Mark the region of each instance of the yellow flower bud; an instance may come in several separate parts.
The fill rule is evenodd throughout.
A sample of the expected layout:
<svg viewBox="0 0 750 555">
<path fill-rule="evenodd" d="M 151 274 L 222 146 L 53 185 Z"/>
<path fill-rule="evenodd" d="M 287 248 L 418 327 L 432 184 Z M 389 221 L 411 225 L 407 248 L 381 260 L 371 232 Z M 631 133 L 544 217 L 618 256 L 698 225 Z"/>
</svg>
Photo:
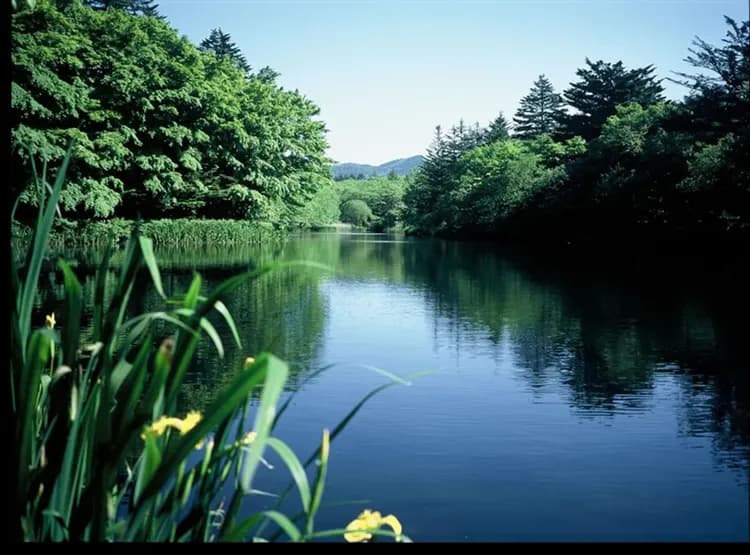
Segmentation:
<svg viewBox="0 0 750 555">
<path fill-rule="evenodd" d="M 326 462 L 329 456 L 330 442 L 330 434 L 328 429 L 323 429 L 323 437 L 321 447 L 321 460 Z"/>
</svg>

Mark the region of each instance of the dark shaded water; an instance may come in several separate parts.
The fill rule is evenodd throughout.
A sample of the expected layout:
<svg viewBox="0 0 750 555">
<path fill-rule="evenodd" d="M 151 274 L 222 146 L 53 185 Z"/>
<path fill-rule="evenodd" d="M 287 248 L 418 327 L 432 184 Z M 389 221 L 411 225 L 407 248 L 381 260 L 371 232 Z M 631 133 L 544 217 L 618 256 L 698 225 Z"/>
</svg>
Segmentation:
<svg viewBox="0 0 750 555">
<path fill-rule="evenodd" d="M 289 389 L 297 394 L 276 432 L 305 458 L 319 442 L 322 427 L 332 428 L 360 398 L 386 379 L 366 368 L 367 364 L 403 375 L 428 368 L 436 372 L 415 380 L 411 386 L 393 386 L 371 399 L 332 446 L 331 467 L 323 507 L 315 526 L 319 529 L 342 527 L 366 506 L 400 517 L 406 533 L 417 541 L 656 540 L 748 540 L 748 469 L 750 465 L 747 300 L 742 271 L 682 260 L 570 260 L 500 254 L 488 244 L 402 239 L 379 235 L 320 234 L 291 238 L 283 247 L 240 251 L 161 251 L 165 287 L 172 292 L 185 291 L 195 269 L 212 285 L 256 262 L 278 258 L 315 260 L 336 269 L 332 272 L 305 270 L 283 271 L 241 288 L 227 303 L 240 328 L 244 349 L 228 348 L 227 361 L 218 362 L 207 342 L 181 399 L 186 409 L 204 406 L 246 356 L 268 348 L 294 365 Z M 289 479 L 280 466 L 262 473 L 263 489 L 278 491 Z M 145 283 L 134 295 L 142 309 L 157 307 L 158 300 Z M 96 256 L 77 251 L 79 276 L 91 271 Z M 309 382 L 303 382 L 312 370 L 333 365 Z M 40 313 L 56 308 L 51 297 L 39 307 Z M 367 503 L 340 506 L 335 503 L 368 499 Z M 55 275 L 50 273 L 50 291 L 58 288 Z"/>
</svg>

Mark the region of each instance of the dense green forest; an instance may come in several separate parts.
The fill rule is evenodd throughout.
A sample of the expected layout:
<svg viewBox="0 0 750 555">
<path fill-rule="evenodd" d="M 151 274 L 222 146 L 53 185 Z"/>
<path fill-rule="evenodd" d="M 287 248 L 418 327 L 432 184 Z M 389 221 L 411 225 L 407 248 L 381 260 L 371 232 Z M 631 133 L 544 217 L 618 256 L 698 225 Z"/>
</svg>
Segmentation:
<svg viewBox="0 0 750 555">
<path fill-rule="evenodd" d="M 61 201 L 62 215 L 69 220 L 124 218 L 232 218 L 271 222 L 283 226 L 306 226 L 314 215 L 309 202 L 332 186 L 324 124 L 316 118 L 320 109 L 300 92 L 285 90 L 274 81 L 279 74 L 267 66 L 255 72 L 226 32 L 214 28 L 197 47 L 159 16 L 155 3 L 143 0 L 42 0 L 18 3 L 12 16 L 11 173 L 11 198 L 20 198 L 16 217 L 22 221 L 31 215 L 38 193 L 28 186 L 35 167 L 40 173 L 45 165 L 57 168 L 70 138 L 75 140 L 74 155 Z"/>
<path fill-rule="evenodd" d="M 405 206 L 403 200 L 406 191 L 414 177 L 414 173 L 399 177 L 393 172 L 386 177 L 353 178 L 336 180 L 332 187 L 323 187 L 315 195 L 300 211 L 300 220 L 305 222 L 308 227 L 319 229 L 340 222 L 376 232 L 391 231 L 401 228 Z"/>
<path fill-rule="evenodd" d="M 390 230 L 399 226 L 403 219 L 404 204 L 403 199 L 404 195 L 412 176 L 408 175 L 404 177 L 391 174 L 386 177 L 373 177 L 365 180 L 355 179 L 340 180 L 336 182 L 334 188 L 338 194 L 341 221 L 357 226 L 366 227 L 374 231 L 381 231 Z"/>
<path fill-rule="evenodd" d="M 19 200 L 15 217 L 24 222 L 32 212 L 39 193 L 28 186 L 34 171 L 59 164 L 69 139 L 75 139 L 74 157 L 61 201 L 63 217 L 70 221 L 173 218 L 235 219 L 265 222 L 284 228 L 314 228 L 341 221 L 375 230 L 404 227 L 410 233 L 453 236 L 493 235 L 512 240 L 539 239 L 572 242 L 598 237 L 643 238 L 746 237 L 750 231 L 750 189 L 745 158 L 749 145 L 750 27 L 726 17 L 727 37 L 719 47 L 696 39 L 686 59 L 695 69 L 694 74 L 674 73 L 672 78 L 689 92 L 682 101 L 668 101 L 653 66 L 626 68 L 623 63 L 587 60 L 567 89 L 560 92 L 541 74 L 510 120 L 501 113 L 486 128 L 462 122 L 445 131 L 439 125 L 422 164 L 413 175 L 333 180 L 324 129 L 317 106 L 298 91 L 285 90 L 275 82 L 279 74 L 267 66 L 256 71 L 225 31 L 212 28 L 198 46 L 191 43 L 158 14 L 158 6 L 147 0 L 45 0 L 17 3 L 12 18 L 11 148 L 11 194 Z"/>
<path fill-rule="evenodd" d="M 725 17 L 728 29 L 722 46 L 711 45 L 697 37 L 686 59 L 695 69 L 695 74 L 675 73 L 672 80 L 685 86 L 689 92 L 682 102 L 667 101 L 652 66 L 628 69 L 622 63 L 586 60 L 586 66 L 577 70 L 577 80 L 560 94 L 543 74 L 523 99 L 511 125 L 501 114 L 487 130 L 459 123 L 447 132 L 438 127 L 426 159 L 405 196 L 405 222 L 407 229 L 419 234 L 461 235 L 490 234 L 515 240 L 538 239 L 551 243 L 585 241 L 595 238 L 624 239 L 746 238 L 750 229 L 750 176 L 748 172 L 750 93 L 750 28 L 747 21 L 740 23 Z"/>
</svg>

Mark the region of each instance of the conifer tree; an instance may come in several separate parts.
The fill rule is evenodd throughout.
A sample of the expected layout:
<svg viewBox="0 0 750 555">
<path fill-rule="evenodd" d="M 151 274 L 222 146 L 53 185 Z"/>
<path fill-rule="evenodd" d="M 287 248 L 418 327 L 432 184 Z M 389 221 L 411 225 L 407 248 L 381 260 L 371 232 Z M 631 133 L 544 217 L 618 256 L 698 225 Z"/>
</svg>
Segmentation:
<svg viewBox="0 0 750 555">
<path fill-rule="evenodd" d="M 163 19 L 157 12 L 158 5 L 151 0 L 85 0 L 85 4 L 95 9 L 103 10 L 108 9 L 122 9 L 134 15 L 143 15 L 156 17 Z"/>
<path fill-rule="evenodd" d="M 501 111 L 498 116 L 490 123 L 489 127 L 486 131 L 486 142 L 492 142 L 501 140 L 505 140 L 509 138 L 509 131 L 510 127 L 509 123 Z"/>
<path fill-rule="evenodd" d="M 513 119 L 515 123 L 515 135 L 522 138 L 532 138 L 544 134 L 550 134 L 555 131 L 559 121 L 564 114 L 562 98 L 555 91 L 550 81 L 542 74 L 534 83 L 529 93 L 521 99 L 520 106 Z"/>
<path fill-rule="evenodd" d="M 564 137 L 582 136 L 587 141 L 597 137 L 608 117 L 615 114 L 617 105 L 632 103 L 638 103 L 644 108 L 664 100 L 662 87 L 659 81 L 653 76 L 654 66 L 650 65 L 629 70 L 625 68 L 622 62 L 608 63 L 601 61 L 592 62 L 586 57 L 587 68 L 579 68 L 576 73 L 580 79 L 564 91 L 563 95 L 568 105 L 575 110 L 574 113 L 564 114 L 560 117 L 560 135 Z"/>
<path fill-rule="evenodd" d="M 251 69 L 240 49 L 232 40 L 230 35 L 219 28 L 212 30 L 209 36 L 200 43 L 199 49 L 203 51 L 211 52 L 219 58 L 227 57 L 240 68 L 249 73 Z"/>
</svg>

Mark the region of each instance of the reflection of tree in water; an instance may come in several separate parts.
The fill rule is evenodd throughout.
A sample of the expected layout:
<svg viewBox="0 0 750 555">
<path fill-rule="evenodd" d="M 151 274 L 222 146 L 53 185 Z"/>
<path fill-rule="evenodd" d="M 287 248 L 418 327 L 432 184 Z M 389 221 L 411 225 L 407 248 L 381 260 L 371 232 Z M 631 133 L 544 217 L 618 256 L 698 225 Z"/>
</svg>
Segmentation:
<svg viewBox="0 0 750 555">
<path fill-rule="evenodd" d="M 273 271 L 257 280 L 242 283 L 224 301 L 237 326 L 242 343 L 241 350 L 236 345 L 229 329 L 221 317 L 214 313 L 209 318 L 221 336 L 225 350 L 224 359 L 220 358 L 210 340 L 206 337 L 199 345 L 185 379 L 179 402 L 183 410 L 205 408 L 224 385 L 228 383 L 242 367 L 246 357 L 267 349 L 289 363 L 291 371 L 287 387 L 292 390 L 297 387 L 303 373 L 315 367 L 327 307 L 318 287 L 321 271 L 296 266 Z M 305 257 L 293 247 L 289 253 L 285 246 L 273 244 L 268 246 L 246 247 L 230 252 L 214 249 L 174 249 L 157 251 L 164 289 L 168 295 L 187 292 L 196 270 L 201 276 L 204 294 L 226 279 L 254 267 L 277 260 L 300 260 Z M 77 275 L 83 286 L 84 299 L 87 307 L 82 324 L 84 335 L 91 322 L 96 268 L 101 258 L 101 250 L 79 250 L 65 253 L 67 259 L 74 260 Z M 129 314 L 169 309 L 153 288 L 148 274 L 144 269 L 135 282 L 129 306 Z M 43 287 L 38 310 L 42 314 L 62 309 L 62 275 L 51 266 Z M 118 250 L 113 256 L 106 280 L 105 299 L 109 299 L 117 283 L 118 258 L 123 256 Z M 172 327 L 157 325 L 156 344 L 173 331 Z"/>
<path fill-rule="evenodd" d="M 245 358 L 263 351 L 270 351 L 287 362 L 291 370 L 287 388 L 296 389 L 303 373 L 314 367 L 325 317 L 326 306 L 317 284 L 317 280 L 308 270 L 292 269 L 281 269 L 264 276 L 256 281 L 243 283 L 224 301 L 236 324 L 242 343 L 241 349 L 233 342 L 228 326 L 215 314 L 211 319 L 224 341 L 225 355 L 223 360 L 219 358 L 210 341 L 205 340 L 197 352 L 186 381 L 185 399 L 190 401 L 190 407 L 203 406 L 242 368 Z M 211 271 L 206 271 L 203 276 L 208 290 L 227 277 L 217 276 Z M 192 276 L 172 273 L 168 277 L 176 282 L 184 280 L 176 290 L 184 290 Z"/>
<path fill-rule="evenodd" d="M 602 261 L 523 258 L 499 254 L 489 244 L 430 241 L 382 242 L 333 234 L 297 237 L 282 245 L 228 251 L 205 252 L 194 250 L 158 252 L 167 291 L 186 291 L 195 268 L 204 276 L 204 290 L 251 265 L 276 260 L 313 260 L 336 268 L 337 279 L 371 279 L 408 284 L 422 293 L 435 315 L 435 325 L 446 331 L 460 349 L 471 349 L 480 336 L 499 352 L 508 341 L 527 387 L 537 396 L 547 387 L 565 391 L 580 416 L 643 410 L 651 398 L 659 376 L 671 377 L 682 389 L 684 397 L 677 405 L 681 432 L 688 436 L 711 436 L 720 462 L 734 468 L 747 469 L 750 440 L 747 342 L 743 326 L 747 295 L 734 283 L 719 282 L 716 276 L 737 275 L 733 270 L 723 274 L 713 265 L 685 266 L 674 260 L 627 261 L 607 267 Z M 226 302 L 240 329 L 244 349 L 236 350 L 226 329 L 217 325 L 228 350 L 222 362 L 208 341 L 202 344 L 183 396 L 184 406 L 203 407 L 221 386 L 229 381 L 248 355 L 266 349 L 288 360 L 295 370 L 289 384 L 293 389 L 307 370 L 315 367 L 327 307 L 318 287 L 323 273 L 295 267 L 243 285 Z M 56 306 L 53 296 L 61 294 L 61 274 L 54 270 L 46 274 L 49 285 L 36 309 L 42 317 Z M 93 272 L 98 258 L 83 254 L 77 263 L 87 301 L 93 302 Z M 162 306 L 145 277 L 133 293 L 136 308 L 150 310 Z M 113 287 L 117 276 L 110 272 L 108 283 Z"/>
<path fill-rule="evenodd" d="M 598 260 L 594 271 L 592 261 L 528 258 L 498 254 L 485 244 L 434 241 L 407 247 L 405 254 L 407 277 L 426 290 L 428 302 L 440 317 L 458 321 L 472 320 L 478 329 L 486 329 L 490 340 L 500 347 L 504 336 L 510 341 L 517 364 L 525 370 L 521 376 L 533 393 L 560 383 L 566 387 L 571 403 L 582 416 L 645 410 L 659 375 L 672 376 L 683 388 L 685 397 L 678 407 L 681 433 L 694 436 L 711 434 L 718 459 L 728 467 L 750 469 L 748 422 L 748 364 L 743 349 L 741 313 L 730 309 L 745 299 L 737 296 L 741 289 L 716 281 L 717 272 L 703 271 L 694 265 L 686 267 L 680 260 L 629 260 L 610 265 Z"/>
</svg>

